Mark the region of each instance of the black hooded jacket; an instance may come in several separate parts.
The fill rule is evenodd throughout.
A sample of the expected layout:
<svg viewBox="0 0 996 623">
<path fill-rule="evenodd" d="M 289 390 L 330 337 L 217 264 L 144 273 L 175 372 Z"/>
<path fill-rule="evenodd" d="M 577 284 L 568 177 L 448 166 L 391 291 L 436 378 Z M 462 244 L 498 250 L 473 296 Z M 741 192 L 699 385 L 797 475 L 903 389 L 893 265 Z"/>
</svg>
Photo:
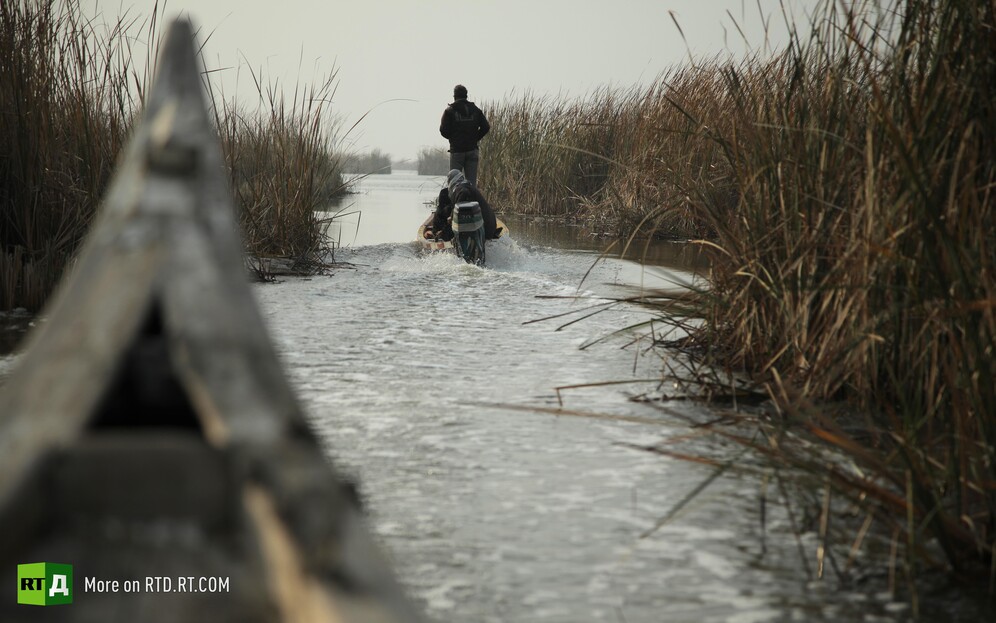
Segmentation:
<svg viewBox="0 0 996 623">
<path fill-rule="evenodd" d="M 468 183 L 458 188 L 458 202 L 469 201 L 477 201 L 480 206 L 484 222 L 486 238 L 493 239 L 497 237 L 497 220 L 493 209 L 478 189 Z M 442 240 L 451 240 L 453 236 L 450 220 L 453 209 L 453 202 L 447 189 L 443 188 L 440 192 L 437 201 L 437 206 L 431 227 L 432 231 L 438 232 Z"/>
<path fill-rule="evenodd" d="M 447 107 L 442 116 L 440 128 L 441 135 L 450 141 L 450 152 L 466 152 L 477 149 L 478 141 L 490 131 L 490 125 L 484 114 L 474 103 L 464 99 L 459 99 Z"/>
</svg>

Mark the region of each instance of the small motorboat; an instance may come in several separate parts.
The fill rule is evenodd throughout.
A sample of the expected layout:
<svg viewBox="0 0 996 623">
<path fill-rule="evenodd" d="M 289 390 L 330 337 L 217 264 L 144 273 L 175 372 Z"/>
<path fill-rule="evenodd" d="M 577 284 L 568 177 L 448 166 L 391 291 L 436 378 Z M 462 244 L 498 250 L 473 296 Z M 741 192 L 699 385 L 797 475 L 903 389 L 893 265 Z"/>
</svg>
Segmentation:
<svg viewBox="0 0 996 623">
<path fill-rule="evenodd" d="M 432 232 L 431 227 L 435 212 L 431 212 L 417 230 L 417 240 L 423 251 L 452 251 L 470 263 L 481 265 L 485 264 L 485 247 L 479 242 L 484 240 L 482 233 L 483 223 L 477 202 L 457 203 L 454 210 L 455 220 L 453 224 L 453 238 L 445 241 L 441 236 L 442 232 Z M 497 222 L 496 239 L 509 236 L 508 226 L 499 218 Z"/>
</svg>

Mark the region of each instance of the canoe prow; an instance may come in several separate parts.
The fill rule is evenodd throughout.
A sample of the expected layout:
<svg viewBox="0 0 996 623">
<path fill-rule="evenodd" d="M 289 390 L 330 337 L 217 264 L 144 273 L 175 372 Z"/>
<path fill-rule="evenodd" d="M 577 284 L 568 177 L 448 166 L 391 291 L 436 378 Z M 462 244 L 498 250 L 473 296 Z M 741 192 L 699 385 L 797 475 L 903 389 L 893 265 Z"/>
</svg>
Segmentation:
<svg viewBox="0 0 996 623">
<path fill-rule="evenodd" d="M 220 147 L 206 110 L 191 24 L 180 19 L 170 27 L 144 115 L 123 155 L 73 274 L 65 280 L 44 315 L 48 318 L 0 392 L 0 582 L 13 588 L 17 564 L 43 560 L 73 564 L 76 574 L 74 603 L 70 607 L 33 609 L 0 598 L 1 621 L 33 620 L 92 621 L 128 618 L 148 622 L 419 621 L 367 532 L 354 487 L 340 478 L 323 454 L 284 375 L 244 274 L 242 252 Z M 84 593 L 84 577 L 125 581 L 150 576 L 172 577 L 173 595 L 149 592 Z M 227 591 L 176 593 L 179 577 L 225 578 Z"/>
</svg>

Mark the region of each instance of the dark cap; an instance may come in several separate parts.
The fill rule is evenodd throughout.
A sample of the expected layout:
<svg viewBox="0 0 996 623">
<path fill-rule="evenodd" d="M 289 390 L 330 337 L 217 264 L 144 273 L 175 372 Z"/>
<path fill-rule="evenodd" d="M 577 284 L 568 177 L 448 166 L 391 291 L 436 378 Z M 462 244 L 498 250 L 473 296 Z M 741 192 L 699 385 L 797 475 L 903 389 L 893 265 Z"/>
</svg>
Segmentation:
<svg viewBox="0 0 996 623">
<path fill-rule="evenodd" d="M 467 88 L 463 84 L 459 84 L 454 87 L 453 95 L 454 93 L 454 99 L 458 99 L 467 98 L 468 94 Z"/>
</svg>

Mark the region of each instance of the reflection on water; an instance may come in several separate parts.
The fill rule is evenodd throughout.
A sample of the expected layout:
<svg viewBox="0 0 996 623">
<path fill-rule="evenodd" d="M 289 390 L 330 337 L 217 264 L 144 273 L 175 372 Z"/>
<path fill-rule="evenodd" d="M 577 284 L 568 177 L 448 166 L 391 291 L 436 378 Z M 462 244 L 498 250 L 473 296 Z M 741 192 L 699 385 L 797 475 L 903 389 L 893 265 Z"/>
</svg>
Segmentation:
<svg viewBox="0 0 996 623">
<path fill-rule="evenodd" d="M 638 239 L 631 241 L 607 237 L 582 225 L 567 225 L 558 221 L 541 217 L 512 215 L 504 217 L 520 238 L 538 244 L 563 249 L 585 250 L 612 257 L 621 257 L 641 264 L 673 267 L 688 271 L 699 272 L 709 267 L 706 257 L 699 245 L 684 242 Z"/>
<path fill-rule="evenodd" d="M 435 198 L 445 182 L 445 176 L 419 176 L 413 171 L 400 170 L 390 175 L 372 175 L 360 178 L 351 185 L 351 193 L 340 199 L 326 212 L 325 217 L 338 214 L 329 227 L 328 234 L 338 247 L 355 247 L 388 242 L 408 242 L 415 239 L 417 228 L 434 207 Z"/>
</svg>

